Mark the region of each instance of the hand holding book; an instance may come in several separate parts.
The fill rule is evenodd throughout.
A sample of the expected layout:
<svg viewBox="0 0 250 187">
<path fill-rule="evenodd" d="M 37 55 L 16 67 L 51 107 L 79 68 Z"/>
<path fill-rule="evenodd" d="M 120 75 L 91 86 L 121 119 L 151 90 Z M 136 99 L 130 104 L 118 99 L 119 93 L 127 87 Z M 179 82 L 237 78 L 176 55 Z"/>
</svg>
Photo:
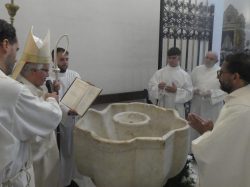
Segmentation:
<svg viewBox="0 0 250 187">
<path fill-rule="evenodd" d="M 78 78 L 76 78 L 67 91 L 63 97 L 62 96 L 61 103 L 62 103 L 68 107 L 76 112 L 77 112 L 78 115 L 83 116 L 93 102 L 100 93 L 103 90 Z"/>
</svg>

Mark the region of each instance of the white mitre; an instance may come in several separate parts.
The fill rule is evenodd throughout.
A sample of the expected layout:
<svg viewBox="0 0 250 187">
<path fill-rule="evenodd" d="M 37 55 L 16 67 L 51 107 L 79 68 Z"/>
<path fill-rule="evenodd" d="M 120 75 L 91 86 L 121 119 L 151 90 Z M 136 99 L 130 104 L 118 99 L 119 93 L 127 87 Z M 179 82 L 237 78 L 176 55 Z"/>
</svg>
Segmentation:
<svg viewBox="0 0 250 187">
<path fill-rule="evenodd" d="M 25 47 L 21 58 L 17 64 L 16 65 L 12 73 L 12 78 L 15 79 L 17 78 L 21 71 L 26 62 L 32 63 L 47 64 L 48 64 L 52 62 L 51 60 L 50 51 L 50 34 L 49 30 L 44 40 L 42 40 L 39 38 L 33 35 L 33 26 L 32 26 L 29 33 L 27 38 Z"/>
</svg>

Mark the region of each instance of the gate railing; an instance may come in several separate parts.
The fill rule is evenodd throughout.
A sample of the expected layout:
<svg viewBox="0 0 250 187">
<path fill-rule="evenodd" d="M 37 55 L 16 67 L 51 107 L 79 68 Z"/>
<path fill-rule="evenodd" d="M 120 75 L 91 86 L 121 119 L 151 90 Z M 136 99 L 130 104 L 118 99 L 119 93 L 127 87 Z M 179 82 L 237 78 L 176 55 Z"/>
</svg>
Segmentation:
<svg viewBox="0 0 250 187">
<path fill-rule="evenodd" d="M 181 64 L 182 68 L 189 72 L 203 61 L 204 53 L 212 48 L 213 23 L 214 19 L 214 5 L 209 6 L 202 3 L 197 4 L 197 0 L 195 0 L 195 3 L 191 2 L 191 0 L 186 1 L 184 0 L 161 0 L 160 17 L 159 40 L 158 63 L 158 69 L 162 68 L 162 65 L 166 63 L 166 51 L 173 46 L 178 47 L 182 50 L 182 57 Z"/>
</svg>

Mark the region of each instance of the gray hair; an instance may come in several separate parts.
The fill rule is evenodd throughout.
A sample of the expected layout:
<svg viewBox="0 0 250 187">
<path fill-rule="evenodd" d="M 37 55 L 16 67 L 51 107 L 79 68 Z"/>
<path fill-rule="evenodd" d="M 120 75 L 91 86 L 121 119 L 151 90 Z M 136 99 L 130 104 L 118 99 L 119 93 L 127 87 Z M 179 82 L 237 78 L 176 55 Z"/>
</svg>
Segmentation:
<svg viewBox="0 0 250 187">
<path fill-rule="evenodd" d="M 23 67 L 20 73 L 23 77 L 26 77 L 30 72 L 34 70 L 38 70 L 43 68 L 45 64 L 37 63 L 26 63 Z"/>
</svg>

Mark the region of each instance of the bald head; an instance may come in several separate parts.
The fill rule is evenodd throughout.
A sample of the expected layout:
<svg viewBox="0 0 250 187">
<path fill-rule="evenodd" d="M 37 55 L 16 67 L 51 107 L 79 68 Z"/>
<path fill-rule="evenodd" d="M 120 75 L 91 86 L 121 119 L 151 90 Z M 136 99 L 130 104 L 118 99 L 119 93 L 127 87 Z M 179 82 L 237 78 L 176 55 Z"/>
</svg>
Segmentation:
<svg viewBox="0 0 250 187">
<path fill-rule="evenodd" d="M 210 67 L 211 67 L 218 62 L 218 54 L 217 53 L 212 51 L 208 51 L 206 54 L 204 61 L 205 66 L 209 68 Z"/>
</svg>

